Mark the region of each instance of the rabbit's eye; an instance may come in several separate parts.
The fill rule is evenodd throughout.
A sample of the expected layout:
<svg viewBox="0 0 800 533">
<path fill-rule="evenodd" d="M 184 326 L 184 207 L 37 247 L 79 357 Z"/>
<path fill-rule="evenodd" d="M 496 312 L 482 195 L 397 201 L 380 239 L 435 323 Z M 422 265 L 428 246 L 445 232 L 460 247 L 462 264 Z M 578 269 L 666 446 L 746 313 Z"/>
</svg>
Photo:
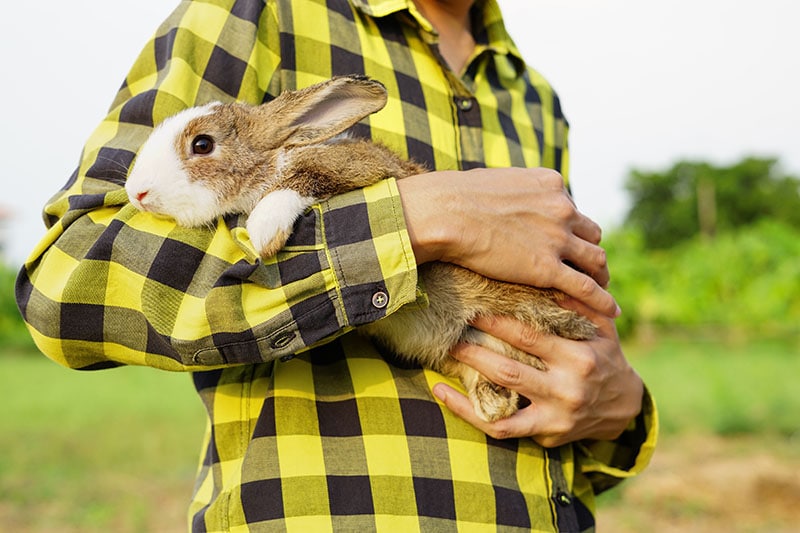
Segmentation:
<svg viewBox="0 0 800 533">
<path fill-rule="evenodd" d="M 192 144 L 192 150 L 193 154 L 198 155 L 207 155 L 211 153 L 214 149 L 215 145 L 213 138 L 207 135 L 199 135 L 193 139 Z"/>
</svg>

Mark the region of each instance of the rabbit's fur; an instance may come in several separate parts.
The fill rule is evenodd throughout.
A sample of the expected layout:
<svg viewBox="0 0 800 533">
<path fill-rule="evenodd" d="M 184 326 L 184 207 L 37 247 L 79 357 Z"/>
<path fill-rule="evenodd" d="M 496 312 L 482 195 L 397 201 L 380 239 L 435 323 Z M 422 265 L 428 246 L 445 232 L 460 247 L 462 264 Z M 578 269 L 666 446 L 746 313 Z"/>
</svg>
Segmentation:
<svg viewBox="0 0 800 533">
<path fill-rule="evenodd" d="M 355 76 L 335 78 L 299 91 L 285 92 L 271 102 L 256 106 L 216 103 L 189 109 L 162 122 L 143 146 L 125 186 L 132 203 L 141 210 L 173 217 L 180 225 L 205 226 L 223 214 L 248 213 L 247 229 L 252 242 L 263 257 L 269 257 L 283 247 L 297 218 L 311 205 L 323 199 L 391 177 L 398 179 L 427 171 L 421 165 L 401 159 L 385 147 L 363 140 L 350 139 L 340 134 L 361 119 L 383 108 L 387 99 L 385 88 L 377 81 Z M 459 341 L 479 344 L 545 371 L 542 361 L 468 325 L 480 315 L 507 315 L 528 324 L 535 331 L 580 340 L 594 337 L 597 328 L 585 318 L 557 305 L 564 295 L 557 291 L 494 281 L 453 264 L 436 262 L 419 265 L 419 274 L 430 301 L 429 307 L 408 306 L 359 330 L 399 356 L 445 374 L 460 378 L 480 418 L 490 421 L 510 416 L 518 409 L 518 393 L 495 385 L 471 368 L 450 357 L 449 352 Z"/>
</svg>

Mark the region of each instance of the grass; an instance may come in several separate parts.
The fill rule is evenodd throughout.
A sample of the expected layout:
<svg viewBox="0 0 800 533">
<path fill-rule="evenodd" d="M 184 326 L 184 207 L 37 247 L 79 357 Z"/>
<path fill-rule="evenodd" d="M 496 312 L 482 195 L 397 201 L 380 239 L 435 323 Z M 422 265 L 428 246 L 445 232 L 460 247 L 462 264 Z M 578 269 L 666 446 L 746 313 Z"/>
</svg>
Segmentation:
<svg viewBox="0 0 800 533">
<path fill-rule="evenodd" d="M 721 435 L 754 434 L 800 435 L 800 389 L 795 381 L 800 374 L 800 339 L 763 339 L 746 341 L 710 339 L 697 336 L 693 338 L 677 338 L 663 339 L 648 346 L 634 345 L 627 347 L 627 353 L 657 401 L 663 433 L 697 432 Z"/>
<path fill-rule="evenodd" d="M 0 509 L 0 522 L 11 531 L 180 531 L 185 529 L 184 511 L 188 505 L 204 423 L 202 408 L 187 375 L 165 373 L 143 368 L 128 368 L 86 373 L 65 370 L 35 353 L 13 352 L 0 355 L 0 388 L 9 400 L 0 415 Z"/>
<path fill-rule="evenodd" d="M 30 350 L 0 348 L 0 388 L 8 399 L 0 415 L 0 520 L 6 530 L 27 532 L 178 531 L 185 530 L 185 511 L 190 497 L 205 416 L 187 375 L 166 373 L 144 368 L 126 368 L 86 373 L 65 370 Z M 658 401 L 666 448 L 674 435 L 716 434 L 729 443 L 746 434 L 743 446 L 762 447 L 767 440 L 800 438 L 800 388 L 794 383 L 800 374 L 798 340 L 729 342 L 673 338 L 646 345 L 628 345 L 625 350 Z M 601 500 L 601 508 L 624 509 L 630 500 L 624 491 Z M 692 515 L 691 503 L 683 511 Z"/>
</svg>

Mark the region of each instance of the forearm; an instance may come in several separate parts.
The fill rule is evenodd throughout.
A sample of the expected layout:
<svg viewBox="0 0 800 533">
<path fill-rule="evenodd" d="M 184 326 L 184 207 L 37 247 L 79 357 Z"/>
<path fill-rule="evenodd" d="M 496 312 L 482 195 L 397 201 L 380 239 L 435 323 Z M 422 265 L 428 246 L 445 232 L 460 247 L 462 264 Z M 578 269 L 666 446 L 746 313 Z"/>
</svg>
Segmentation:
<svg viewBox="0 0 800 533">
<path fill-rule="evenodd" d="M 312 345 L 330 340 L 351 328 L 377 319 L 416 299 L 416 269 L 392 180 L 333 199 L 315 207 L 298 223 L 296 236 L 274 261 L 258 261 L 237 219 L 220 222 L 214 230 L 181 228 L 137 211 L 125 203 L 124 191 L 109 192 L 92 208 L 84 197 L 84 213 L 68 211 L 49 233 L 26 265 L 17 288 L 22 313 L 40 349 L 59 363 L 74 368 L 97 368 L 119 364 L 147 365 L 172 370 L 197 370 L 220 366 L 267 361 L 305 350 Z M 381 228 L 360 241 L 351 238 L 369 217 L 382 220 Z M 385 300 L 375 299 L 375 293 L 385 293 Z"/>
</svg>

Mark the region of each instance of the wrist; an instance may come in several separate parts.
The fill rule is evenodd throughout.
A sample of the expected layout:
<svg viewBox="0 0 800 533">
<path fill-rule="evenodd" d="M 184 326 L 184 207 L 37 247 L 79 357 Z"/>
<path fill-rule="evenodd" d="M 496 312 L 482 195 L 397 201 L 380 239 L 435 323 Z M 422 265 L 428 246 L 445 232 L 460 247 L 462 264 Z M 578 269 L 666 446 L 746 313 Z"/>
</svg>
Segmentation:
<svg viewBox="0 0 800 533">
<path fill-rule="evenodd" d="M 433 173 L 416 175 L 397 181 L 407 229 L 417 264 L 440 260 L 444 260 L 447 256 L 446 252 L 455 240 L 454 218 L 446 206 L 453 204 L 451 200 L 452 193 L 445 177 L 446 172 L 437 172 L 437 178 L 433 179 Z"/>
</svg>

